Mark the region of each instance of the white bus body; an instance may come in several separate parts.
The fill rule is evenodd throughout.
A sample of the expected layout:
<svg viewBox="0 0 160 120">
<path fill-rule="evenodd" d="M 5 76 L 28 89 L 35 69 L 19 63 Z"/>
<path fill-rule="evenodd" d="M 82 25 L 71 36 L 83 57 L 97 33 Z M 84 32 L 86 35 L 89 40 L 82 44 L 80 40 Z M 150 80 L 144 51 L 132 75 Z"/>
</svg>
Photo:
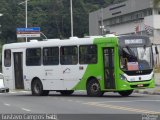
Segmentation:
<svg viewBox="0 0 160 120">
<path fill-rule="evenodd" d="M 29 48 L 36 48 L 53 47 L 70 46 L 74 46 L 82 45 L 93 44 L 93 39 L 91 38 L 79 38 L 75 40 L 73 38 L 69 40 L 57 40 L 39 41 L 36 42 L 35 40 L 30 42 L 24 43 L 16 43 L 8 44 L 3 46 L 3 52 L 4 54 L 4 50 L 10 49 L 11 51 L 11 63 L 10 67 L 5 67 L 4 62 L 2 63 L 4 76 L 5 81 L 5 85 L 11 89 L 16 89 L 16 83 L 15 83 L 17 78 L 15 76 L 15 64 L 16 64 L 14 60 L 19 58 L 15 58 L 15 54 L 20 53 L 21 59 L 22 64 L 19 66 L 23 68 L 19 68 L 18 72 L 22 70 L 22 72 L 21 73 L 24 81 L 21 83 L 24 83 L 24 90 L 31 90 L 31 81 L 35 78 L 36 78 L 40 79 L 43 85 L 43 89 L 46 90 L 69 90 L 73 88 L 79 81 L 82 77 L 86 69 L 87 65 L 78 65 L 80 64 L 74 65 L 55 65 L 45 66 L 41 64 L 40 66 L 26 66 L 26 49 Z M 83 70 L 79 70 L 80 66 L 84 68 Z M 4 60 L 4 56 L 2 60 L 3 62 Z M 23 90 L 23 86 L 21 86 L 22 88 Z"/>
</svg>

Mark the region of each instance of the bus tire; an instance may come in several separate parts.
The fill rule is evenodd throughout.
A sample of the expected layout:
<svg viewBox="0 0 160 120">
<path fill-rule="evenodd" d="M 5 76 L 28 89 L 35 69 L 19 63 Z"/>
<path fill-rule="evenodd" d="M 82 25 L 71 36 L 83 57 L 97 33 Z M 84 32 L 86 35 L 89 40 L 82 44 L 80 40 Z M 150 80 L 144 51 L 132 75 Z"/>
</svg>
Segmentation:
<svg viewBox="0 0 160 120">
<path fill-rule="evenodd" d="M 31 87 L 32 95 L 37 96 L 46 96 L 50 93 L 49 92 L 48 90 L 43 90 L 43 86 L 41 81 L 38 79 L 37 79 L 33 81 Z"/>
<path fill-rule="evenodd" d="M 63 95 L 67 96 L 73 94 L 74 90 L 62 90 L 64 91 L 60 91 L 61 95 Z"/>
<path fill-rule="evenodd" d="M 123 97 L 127 97 L 133 93 L 133 90 L 127 90 L 125 91 L 119 91 L 118 93 Z"/>
<path fill-rule="evenodd" d="M 87 95 L 93 97 L 98 97 L 103 96 L 104 92 L 102 91 L 101 91 L 99 82 L 95 79 L 93 78 L 89 80 L 87 84 Z"/>
</svg>

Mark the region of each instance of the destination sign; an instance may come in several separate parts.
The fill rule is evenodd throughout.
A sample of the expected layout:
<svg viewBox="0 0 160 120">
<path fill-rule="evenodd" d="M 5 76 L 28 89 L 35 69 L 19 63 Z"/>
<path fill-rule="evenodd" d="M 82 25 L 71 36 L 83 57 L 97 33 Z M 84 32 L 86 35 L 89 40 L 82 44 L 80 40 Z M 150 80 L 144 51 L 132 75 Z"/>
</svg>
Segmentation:
<svg viewBox="0 0 160 120">
<path fill-rule="evenodd" d="M 125 42 L 125 44 L 142 44 L 143 43 L 143 39 L 126 39 Z"/>
</svg>

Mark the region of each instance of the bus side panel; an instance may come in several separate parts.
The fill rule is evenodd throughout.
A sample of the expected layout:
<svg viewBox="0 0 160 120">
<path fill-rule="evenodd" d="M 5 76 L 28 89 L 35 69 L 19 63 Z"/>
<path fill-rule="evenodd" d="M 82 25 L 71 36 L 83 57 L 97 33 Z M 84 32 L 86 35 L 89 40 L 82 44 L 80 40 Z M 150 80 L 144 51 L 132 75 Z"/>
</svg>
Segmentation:
<svg viewBox="0 0 160 120">
<path fill-rule="evenodd" d="M 41 67 L 42 66 L 31 66 L 33 67 L 27 66 L 25 64 L 24 70 L 24 74 L 25 88 L 27 90 L 31 90 L 31 83 L 34 78 L 37 78 L 42 81 L 42 85 L 43 83 L 42 77 L 43 78 L 42 76 L 43 72 L 41 71 L 43 71 Z"/>
<path fill-rule="evenodd" d="M 62 76 L 64 80 L 64 86 L 65 90 L 70 90 L 74 88 L 79 82 L 81 79 L 82 81 L 82 78 L 86 70 L 87 66 L 88 65 L 82 65 L 76 64 L 78 65 L 66 65 L 62 66 L 61 72 L 62 74 Z"/>
<path fill-rule="evenodd" d="M 98 49 L 97 54 L 98 52 L 97 57 L 97 63 L 95 64 L 88 64 L 88 65 L 82 79 L 76 86 L 74 89 L 79 90 L 86 90 L 87 86 L 86 87 L 87 82 L 91 77 L 97 79 L 99 81 L 101 89 L 102 91 L 104 88 L 104 76 L 103 61 L 102 50 L 103 44 L 97 44 L 97 51 Z"/>
<path fill-rule="evenodd" d="M 96 39 L 94 43 L 97 44 L 98 48 L 98 55 L 97 53 L 98 60 L 97 64 L 89 64 L 83 77 L 83 78 L 75 88 L 75 89 L 82 90 L 86 90 L 86 87 L 87 81 L 90 77 L 94 77 L 95 78 L 99 81 L 100 85 L 102 91 L 107 91 L 104 86 L 105 86 L 104 83 L 105 85 L 104 78 L 104 69 L 103 52 L 103 48 L 109 47 L 113 47 L 114 49 L 114 54 L 115 54 L 114 56 L 118 56 L 118 51 L 117 53 L 118 49 L 116 47 L 117 43 L 118 44 L 116 39 L 113 40 L 112 38 L 106 38 L 108 39 L 101 38 L 103 39 Z M 116 80 L 118 77 L 117 73 L 118 75 L 117 66 L 119 65 L 117 58 L 118 57 L 115 57 L 114 60 L 114 69 L 115 85 L 115 89 L 117 88 L 117 82 Z M 110 90 L 113 91 L 114 91 L 114 90 Z"/>
<path fill-rule="evenodd" d="M 60 72 L 61 66 L 59 65 L 51 65 L 53 66 L 49 65 L 51 66 L 43 66 L 43 71 L 42 76 L 43 74 L 42 78 L 43 86 L 44 90 L 64 90 L 64 87 L 62 77 L 61 70 Z"/>
</svg>

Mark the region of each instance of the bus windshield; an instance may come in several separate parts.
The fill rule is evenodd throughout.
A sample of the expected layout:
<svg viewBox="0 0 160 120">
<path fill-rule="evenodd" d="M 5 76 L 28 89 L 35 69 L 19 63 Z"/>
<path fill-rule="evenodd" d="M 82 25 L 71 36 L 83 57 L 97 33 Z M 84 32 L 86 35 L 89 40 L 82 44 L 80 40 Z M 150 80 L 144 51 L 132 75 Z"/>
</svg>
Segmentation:
<svg viewBox="0 0 160 120">
<path fill-rule="evenodd" d="M 126 46 L 122 48 L 121 47 L 120 54 L 120 66 L 122 70 L 127 71 L 145 70 L 152 69 L 152 61 L 151 56 L 152 58 L 151 54 L 152 56 L 151 51 L 151 47 L 142 46 L 140 47 L 132 47 Z"/>
</svg>

